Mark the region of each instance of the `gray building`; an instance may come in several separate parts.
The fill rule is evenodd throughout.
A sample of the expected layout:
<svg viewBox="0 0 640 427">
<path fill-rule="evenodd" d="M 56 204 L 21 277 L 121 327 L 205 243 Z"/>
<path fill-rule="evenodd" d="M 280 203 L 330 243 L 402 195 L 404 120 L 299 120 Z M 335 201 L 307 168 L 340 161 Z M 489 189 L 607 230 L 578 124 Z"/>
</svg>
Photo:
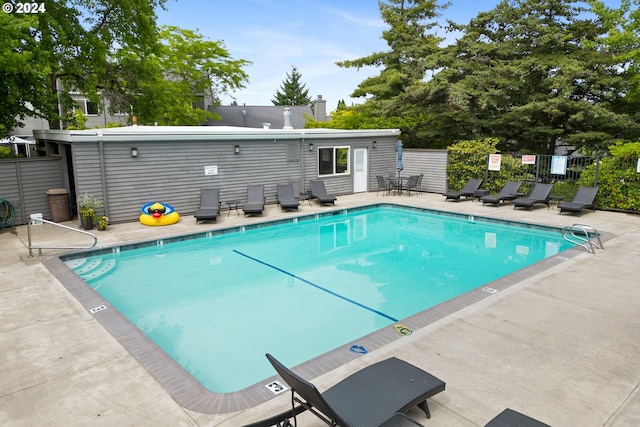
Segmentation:
<svg viewBox="0 0 640 427">
<path fill-rule="evenodd" d="M 291 182 L 296 192 L 305 192 L 311 179 L 323 179 L 328 192 L 339 195 L 376 190 L 376 175 L 385 175 L 394 170 L 396 157 L 395 147 L 400 130 L 274 129 L 216 126 L 174 127 L 132 126 L 128 127 L 74 131 L 44 130 L 34 132 L 38 149 L 48 156 L 60 159 L 61 186 L 69 190 L 71 211 L 75 211 L 77 197 L 87 193 L 101 200 L 103 207 L 96 213 L 108 215 L 112 222 L 137 221 L 142 205 L 156 201 L 170 204 L 181 214 L 193 214 L 199 205 L 200 188 L 219 187 L 222 201 L 245 200 L 247 184 L 264 184 L 267 203 L 276 203 L 276 184 Z M 44 217 L 49 217 L 45 208 Z"/>
</svg>

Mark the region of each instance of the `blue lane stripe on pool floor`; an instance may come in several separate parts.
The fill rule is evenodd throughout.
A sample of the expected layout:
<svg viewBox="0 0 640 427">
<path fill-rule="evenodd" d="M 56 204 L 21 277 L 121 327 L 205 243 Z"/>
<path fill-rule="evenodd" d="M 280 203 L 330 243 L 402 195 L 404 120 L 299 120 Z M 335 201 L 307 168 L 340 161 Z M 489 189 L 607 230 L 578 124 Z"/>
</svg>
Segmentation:
<svg viewBox="0 0 640 427">
<path fill-rule="evenodd" d="M 246 258 L 256 262 L 294 278 L 316 288 L 350 303 L 388 319 L 396 323 L 398 320 L 386 314 L 339 294 L 314 283 L 285 270 L 273 265 L 236 250 L 231 250 L 234 252 Z"/>
</svg>

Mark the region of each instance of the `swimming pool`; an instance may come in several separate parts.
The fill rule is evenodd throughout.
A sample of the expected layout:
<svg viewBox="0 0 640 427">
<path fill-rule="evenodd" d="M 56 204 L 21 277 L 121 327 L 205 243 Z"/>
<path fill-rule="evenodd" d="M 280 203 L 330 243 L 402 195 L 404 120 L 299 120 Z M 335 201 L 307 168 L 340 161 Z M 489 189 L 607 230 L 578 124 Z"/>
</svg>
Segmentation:
<svg viewBox="0 0 640 427">
<path fill-rule="evenodd" d="M 281 358 L 289 365 L 296 365 L 335 348 L 348 353 L 352 346 L 370 348 L 362 337 L 382 328 L 389 327 L 428 308 L 538 261 L 557 254 L 570 246 L 557 232 L 539 227 L 514 227 L 480 218 L 438 214 L 417 209 L 383 207 L 355 209 L 333 215 L 316 215 L 262 228 L 239 228 L 238 232 L 206 233 L 172 241 L 157 241 L 93 251 L 92 257 L 81 264 L 76 255 L 62 257 L 71 267 L 76 268 L 106 301 L 127 317 L 210 390 L 225 394 L 250 385 L 273 374 L 264 357 L 265 352 L 292 352 Z M 251 358 L 255 358 L 256 371 L 245 375 Z M 179 272 L 167 270 L 170 265 L 182 266 Z M 220 380 L 230 376 L 234 380 L 219 386 Z M 265 336 L 264 329 L 276 332 L 275 336 Z M 233 306 L 234 301 L 241 301 L 240 307 Z"/>
</svg>

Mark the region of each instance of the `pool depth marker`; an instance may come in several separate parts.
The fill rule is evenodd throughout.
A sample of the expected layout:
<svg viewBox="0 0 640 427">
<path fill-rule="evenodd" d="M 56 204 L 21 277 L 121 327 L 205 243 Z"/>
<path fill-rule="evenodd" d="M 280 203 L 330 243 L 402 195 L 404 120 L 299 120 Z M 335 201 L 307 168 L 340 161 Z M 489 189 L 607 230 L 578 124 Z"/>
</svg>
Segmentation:
<svg viewBox="0 0 640 427">
<path fill-rule="evenodd" d="M 235 253 L 268 267 L 294 278 L 325 292 L 326 292 L 343 300 L 358 306 L 390 320 L 393 322 L 397 322 L 398 320 L 384 313 L 341 295 L 307 280 L 292 273 L 248 255 L 236 250 L 231 250 Z"/>
</svg>

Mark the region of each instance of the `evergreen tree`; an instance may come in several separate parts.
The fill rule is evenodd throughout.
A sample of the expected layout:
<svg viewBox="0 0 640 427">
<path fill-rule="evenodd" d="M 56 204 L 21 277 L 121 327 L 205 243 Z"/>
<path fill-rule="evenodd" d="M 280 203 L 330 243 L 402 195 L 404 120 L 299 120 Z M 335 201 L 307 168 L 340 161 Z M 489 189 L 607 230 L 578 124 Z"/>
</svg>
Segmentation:
<svg viewBox="0 0 640 427">
<path fill-rule="evenodd" d="M 286 74 L 286 78 L 276 93 L 272 103 L 277 106 L 306 106 L 311 104 L 311 100 L 309 96 L 309 91 L 304 83 L 301 82 L 301 75 L 295 66 L 292 66 L 292 72 Z"/>
</svg>

